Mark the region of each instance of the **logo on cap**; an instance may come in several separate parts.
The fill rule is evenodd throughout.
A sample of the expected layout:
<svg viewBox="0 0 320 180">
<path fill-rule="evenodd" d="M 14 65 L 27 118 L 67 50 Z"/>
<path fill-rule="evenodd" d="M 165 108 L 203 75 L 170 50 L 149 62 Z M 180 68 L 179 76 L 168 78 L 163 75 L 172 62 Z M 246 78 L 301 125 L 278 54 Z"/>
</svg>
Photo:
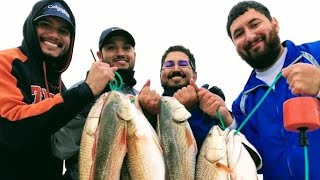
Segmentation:
<svg viewBox="0 0 320 180">
<path fill-rule="evenodd" d="M 54 16 L 62 18 L 71 24 L 74 29 L 74 22 L 72 22 L 70 15 L 65 9 L 63 5 L 62 4 L 58 2 L 54 2 L 46 7 L 45 8 L 39 16 L 34 19 L 34 21 L 38 21 L 37 20 L 43 17 L 50 16 Z"/>
<path fill-rule="evenodd" d="M 55 9 L 60 12 L 64 14 L 67 18 L 70 18 L 70 16 L 68 12 L 64 9 L 58 6 L 59 5 L 52 5 L 54 4 L 48 6 L 49 10 L 50 9 L 52 8 Z"/>
</svg>

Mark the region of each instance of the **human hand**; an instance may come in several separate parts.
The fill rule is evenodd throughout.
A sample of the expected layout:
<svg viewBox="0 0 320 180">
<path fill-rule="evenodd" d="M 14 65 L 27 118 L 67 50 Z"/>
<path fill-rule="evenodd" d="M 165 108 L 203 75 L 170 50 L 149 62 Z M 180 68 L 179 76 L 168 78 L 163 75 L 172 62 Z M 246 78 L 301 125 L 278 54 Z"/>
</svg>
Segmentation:
<svg viewBox="0 0 320 180">
<path fill-rule="evenodd" d="M 92 91 L 93 95 L 95 95 L 95 96 L 101 93 L 109 81 L 114 81 L 115 75 L 114 73 L 117 69 L 117 67 L 110 67 L 110 65 L 106 63 L 99 61 L 93 63 L 90 70 L 86 80 L 85 82 L 87 83 Z"/>
<path fill-rule="evenodd" d="M 298 95 L 316 95 L 319 93 L 320 87 L 320 69 L 317 67 L 311 64 L 301 63 L 297 63 L 287 67 L 282 70 L 282 76 L 286 78 L 292 93 Z"/>
<path fill-rule="evenodd" d="M 215 94 L 204 88 L 200 88 L 198 91 L 199 105 L 200 109 L 204 112 L 212 117 L 218 118 L 217 111 L 219 111 L 224 121 L 225 126 L 229 126 L 232 124 L 233 120 L 231 114 L 226 106 L 226 105 L 223 99 L 219 96 Z"/>
<path fill-rule="evenodd" d="M 138 98 L 140 105 L 144 111 L 152 115 L 154 115 L 158 114 L 159 110 L 159 104 L 160 96 L 155 90 L 151 90 L 150 87 L 150 80 L 148 80 L 142 88 L 139 94 Z"/>
<path fill-rule="evenodd" d="M 190 85 L 187 86 L 180 89 L 175 93 L 174 93 L 173 97 L 175 98 L 188 109 L 189 109 L 197 105 L 198 101 L 197 92 L 198 88 L 193 80 L 190 80 Z"/>
</svg>

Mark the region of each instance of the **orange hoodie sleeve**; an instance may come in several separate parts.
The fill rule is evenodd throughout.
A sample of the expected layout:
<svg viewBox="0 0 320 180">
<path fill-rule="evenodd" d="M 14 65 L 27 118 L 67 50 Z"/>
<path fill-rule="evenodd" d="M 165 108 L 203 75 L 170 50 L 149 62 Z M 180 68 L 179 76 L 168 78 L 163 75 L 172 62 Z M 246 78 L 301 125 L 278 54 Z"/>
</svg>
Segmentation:
<svg viewBox="0 0 320 180">
<path fill-rule="evenodd" d="M 44 99 L 38 102 L 34 102 L 39 91 L 32 92 L 34 84 L 31 83 L 36 77 L 29 76 L 26 60 L 26 58 L 22 53 L 14 56 L 12 56 L 12 52 L 7 52 L 0 55 L 0 73 L 1 75 L 0 82 L 0 141 L 4 140 L 7 145 L 14 147 L 19 146 L 30 145 L 34 142 L 49 137 L 79 113 L 89 102 L 93 101 L 94 97 L 89 87 L 85 82 L 76 87 L 66 91 L 66 92 L 56 94 L 51 98 Z"/>
</svg>

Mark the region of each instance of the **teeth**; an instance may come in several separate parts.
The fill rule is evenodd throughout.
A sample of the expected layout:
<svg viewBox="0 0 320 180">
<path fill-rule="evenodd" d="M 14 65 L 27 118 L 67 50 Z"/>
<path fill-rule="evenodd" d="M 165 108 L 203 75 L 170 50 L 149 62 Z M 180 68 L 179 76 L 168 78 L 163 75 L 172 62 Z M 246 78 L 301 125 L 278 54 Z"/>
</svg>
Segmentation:
<svg viewBox="0 0 320 180">
<path fill-rule="evenodd" d="M 46 41 L 44 41 L 45 44 L 49 46 L 51 46 L 57 48 L 58 46 L 59 45 Z"/>
<path fill-rule="evenodd" d="M 181 79 L 183 78 L 179 76 L 176 76 L 172 77 L 172 79 Z"/>
</svg>

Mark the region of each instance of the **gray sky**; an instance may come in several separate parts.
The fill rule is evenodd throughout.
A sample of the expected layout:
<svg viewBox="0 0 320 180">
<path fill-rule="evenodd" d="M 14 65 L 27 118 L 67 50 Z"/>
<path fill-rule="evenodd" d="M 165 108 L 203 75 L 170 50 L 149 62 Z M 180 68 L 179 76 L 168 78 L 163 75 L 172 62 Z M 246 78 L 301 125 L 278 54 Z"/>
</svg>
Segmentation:
<svg viewBox="0 0 320 180">
<path fill-rule="evenodd" d="M 189 48 L 196 58 L 198 77 L 196 84 L 200 86 L 205 83 L 220 87 L 225 93 L 227 106 L 231 109 L 231 104 L 243 87 L 251 71 L 250 67 L 238 56 L 232 43 L 227 34 L 225 26 L 228 12 L 239 0 L 203 0 L 199 1 L 193 0 L 163 0 L 159 1 L 141 0 L 137 1 L 127 0 L 117 0 L 113 1 L 101 0 L 80 1 L 76 0 L 65 0 L 70 6 L 76 18 L 76 38 L 73 59 L 68 70 L 62 76 L 67 88 L 85 78 L 86 71 L 90 69 L 93 59 L 90 51 L 91 47 L 95 53 L 98 49 L 98 40 L 101 32 L 105 29 L 112 26 L 118 26 L 127 30 L 133 35 L 136 41 L 136 50 L 137 56 L 135 70 L 135 76 L 138 82 L 135 88 L 139 90 L 147 80 L 151 79 L 151 88 L 156 89 L 158 93 L 162 94 L 162 88 L 160 82 L 160 63 L 162 55 L 169 46 L 179 44 Z M 280 25 L 280 37 L 282 41 L 289 39 L 298 44 L 319 39 L 319 22 L 320 13 L 318 4 L 316 0 L 258 0 L 269 8 L 272 16 L 276 17 Z M 1 2 L 0 50 L 21 45 L 23 23 L 36 0 L 11 0 Z"/>
<path fill-rule="evenodd" d="M 232 102 L 243 88 L 251 69 L 237 54 L 232 42 L 227 35 L 225 27 L 227 15 L 230 9 L 238 0 L 219 1 L 205 0 L 200 1 L 190 0 L 166 0 L 156 1 L 142 0 L 138 1 L 126 0 L 109 1 L 103 0 L 80 1 L 66 0 L 75 14 L 77 28 L 73 59 L 69 68 L 63 75 L 63 79 L 68 88 L 85 77 L 86 71 L 90 69 L 93 59 L 90 51 L 91 47 L 95 53 L 98 49 L 98 41 L 101 31 L 112 26 L 119 26 L 129 31 L 134 37 L 136 41 L 136 50 L 137 56 L 135 69 L 136 78 L 138 82 L 135 88 L 140 90 L 143 84 L 149 79 L 151 80 L 151 87 L 161 94 L 162 90 L 159 78 L 161 56 L 169 46 L 180 44 L 190 49 L 195 56 L 198 75 L 198 79 L 196 83 L 200 86 L 205 83 L 219 87 L 225 92 L 227 105 L 230 109 Z M 306 0 L 302 1 L 294 0 L 290 1 L 282 0 L 259 0 L 268 7 L 271 12 L 272 16 L 276 17 L 280 25 L 280 37 L 282 41 L 288 39 L 293 40 L 296 44 L 317 40 L 319 35 L 318 20 L 320 13 L 315 0 Z M 23 23 L 36 0 L 11 0 L 2 2 L 0 14 L 2 24 L 0 30 L 0 50 L 21 45 Z"/>
</svg>

